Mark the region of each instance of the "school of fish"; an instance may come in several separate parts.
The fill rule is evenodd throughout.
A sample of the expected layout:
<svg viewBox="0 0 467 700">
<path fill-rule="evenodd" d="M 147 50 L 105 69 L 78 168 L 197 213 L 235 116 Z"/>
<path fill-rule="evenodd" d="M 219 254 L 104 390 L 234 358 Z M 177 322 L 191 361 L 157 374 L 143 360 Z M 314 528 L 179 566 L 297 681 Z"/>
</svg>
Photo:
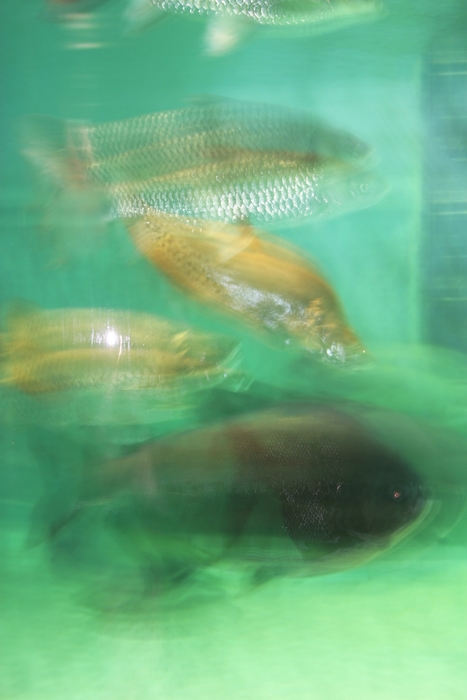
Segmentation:
<svg viewBox="0 0 467 700">
<path fill-rule="evenodd" d="M 280 573 L 293 576 L 328 574 L 365 563 L 417 532 L 435 516 L 434 493 L 394 438 L 393 449 L 351 411 L 349 393 L 333 396 L 333 386 L 355 386 L 368 365 L 366 346 L 351 326 L 338 295 L 311 258 L 269 230 L 343 215 L 378 203 L 388 189 L 376 170 L 377 158 L 369 144 L 310 115 L 277 106 L 206 97 L 179 109 L 93 124 L 33 114 L 22 121 L 22 151 L 38 175 L 44 195 L 45 222 L 51 209 L 70 221 L 81 206 L 107 228 L 111 220 L 121 222 L 121 234 L 140 266 L 146 265 L 157 295 L 160 273 L 185 296 L 188 308 L 228 327 L 223 334 L 199 330 L 186 323 L 138 311 L 103 308 L 40 308 L 31 302 L 13 301 L 4 311 L 0 334 L 0 389 L 18 393 L 45 410 L 47 397 L 58 397 L 58 410 L 80 398 L 90 405 L 99 396 L 88 415 L 77 409 L 72 419 L 45 428 L 37 418 L 36 444 L 53 464 L 53 473 L 38 511 L 49 546 L 93 510 L 136 563 L 145 581 L 158 591 L 190 579 L 195 572 L 227 559 L 250 568 L 252 580 L 264 581 Z M 208 21 L 204 48 L 212 55 L 227 53 L 254 30 L 322 32 L 376 17 L 383 7 L 378 0 L 128 0 L 124 17 L 131 30 L 143 29 L 166 15 L 196 16 Z M 251 411 L 256 377 L 243 370 L 242 339 L 277 353 L 320 377 L 333 377 L 327 389 L 287 402 L 276 399 Z M 141 425 L 153 421 L 152 439 L 118 448 L 116 457 L 104 458 L 108 445 L 96 444 L 92 456 L 61 466 L 59 440 L 76 439 L 70 427 Z M 159 419 L 145 407 L 158 403 L 162 413 L 191 402 L 197 407 L 190 430 L 159 435 Z M 47 0 L 48 18 L 69 21 L 104 4 L 104 0 Z M 136 395 L 145 397 L 130 416 L 124 411 Z M 231 396 L 241 409 L 229 418 Z M 73 472 L 67 479 L 57 476 L 61 469 Z M 111 433 L 99 432 L 100 443 Z"/>
</svg>

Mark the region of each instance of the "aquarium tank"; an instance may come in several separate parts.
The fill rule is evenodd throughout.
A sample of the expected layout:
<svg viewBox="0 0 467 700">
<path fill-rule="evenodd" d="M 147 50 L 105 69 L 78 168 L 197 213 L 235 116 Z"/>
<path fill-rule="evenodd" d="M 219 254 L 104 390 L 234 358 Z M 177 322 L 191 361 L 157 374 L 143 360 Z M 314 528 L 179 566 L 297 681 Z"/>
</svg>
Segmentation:
<svg viewBox="0 0 467 700">
<path fill-rule="evenodd" d="M 3 0 L 0 6 L 1 106 L 0 228 L 0 699 L 5 700 L 324 700 L 462 700 L 467 688 L 467 17 L 466 0 Z"/>
</svg>

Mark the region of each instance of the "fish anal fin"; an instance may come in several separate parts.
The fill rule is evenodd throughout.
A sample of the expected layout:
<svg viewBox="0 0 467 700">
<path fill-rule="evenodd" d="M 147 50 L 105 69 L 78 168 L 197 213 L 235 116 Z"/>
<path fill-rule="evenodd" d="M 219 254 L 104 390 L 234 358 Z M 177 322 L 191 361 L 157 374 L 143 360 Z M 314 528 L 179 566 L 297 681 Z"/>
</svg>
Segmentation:
<svg viewBox="0 0 467 700">
<path fill-rule="evenodd" d="M 211 18 L 208 24 L 205 36 L 205 54 L 212 56 L 220 56 L 229 52 L 238 46 L 238 45 L 253 29 L 252 23 L 246 19 L 230 16 L 228 17 L 215 15 Z"/>
<path fill-rule="evenodd" d="M 259 250 L 261 243 L 254 228 L 248 224 L 240 225 L 225 224 L 217 222 L 206 222 L 203 232 L 206 237 L 216 243 L 218 250 L 216 257 L 218 262 L 222 264 L 241 253 L 247 248 L 250 250 L 254 248 Z"/>
</svg>

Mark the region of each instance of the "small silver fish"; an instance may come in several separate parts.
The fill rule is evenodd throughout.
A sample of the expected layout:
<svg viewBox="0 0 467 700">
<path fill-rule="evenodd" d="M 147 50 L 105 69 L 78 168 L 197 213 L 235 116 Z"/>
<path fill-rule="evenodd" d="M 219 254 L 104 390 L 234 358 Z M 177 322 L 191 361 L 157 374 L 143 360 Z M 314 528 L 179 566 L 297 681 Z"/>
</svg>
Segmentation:
<svg viewBox="0 0 467 700">
<path fill-rule="evenodd" d="M 213 55 L 224 54 L 236 46 L 243 36 L 256 28 L 286 31 L 290 33 L 305 32 L 309 33 L 331 31 L 353 23 L 375 18 L 382 7 L 380 0 L 131 0 L 126 13 L 126 19 L 132 29 L 142 28 L 158 20 L 164 13 L 200 17 L 207 17 L 210 21 L 205 39 L 206 52 Z"/>
</svg>

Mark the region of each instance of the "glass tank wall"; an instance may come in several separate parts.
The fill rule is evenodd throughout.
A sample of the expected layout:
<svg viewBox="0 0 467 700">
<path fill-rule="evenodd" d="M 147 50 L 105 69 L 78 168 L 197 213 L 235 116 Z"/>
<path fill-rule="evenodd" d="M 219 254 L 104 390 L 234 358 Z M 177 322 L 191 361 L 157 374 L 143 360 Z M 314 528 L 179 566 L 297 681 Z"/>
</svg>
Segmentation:
<svg viewBox="0 0 467 700">
<path fill-rule="evenodd" d="M 467 325 L 467 14 L 464 0 L 326 0 L 230 2 L 135 0 L 5 0 L 1 3 L 0 336 L 0 698 L 7 700 L 89 700 L 280 699 L 460 700 L 466 694 Z"/>
</svg>

